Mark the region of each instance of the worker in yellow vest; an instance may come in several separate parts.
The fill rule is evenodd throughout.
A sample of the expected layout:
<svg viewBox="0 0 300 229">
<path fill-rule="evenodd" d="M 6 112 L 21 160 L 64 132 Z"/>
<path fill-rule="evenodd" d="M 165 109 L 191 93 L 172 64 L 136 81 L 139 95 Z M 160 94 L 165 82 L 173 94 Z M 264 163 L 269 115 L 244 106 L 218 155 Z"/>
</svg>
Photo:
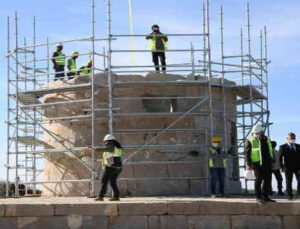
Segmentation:
<svg viewBox="0 0 300 229">
<path fill-rule="evenodd" d="M 120 193 L 117 184 L 117 179 L 122 170 L 122 162 L 121 158 L 124 152 L 124 150 L 120 143 L 119 143 L 113 135 L 109 134 L 107 134 L 103 139 L 105 147 L 99 147 L 94 149 L 99 152 L 103 152 L 102 161 L 102 165 L 103 173 L 101 181 L 101 189 L 99 194 L 95 200 L 99 201 L 103 201 L 107 190 L 107 184 L 110 183 L 110 185 L 113 191 L 113 195 L 111 199 L 108 200 L 113 201 L 119 201 L 120 195 Z"/>
<path fill-rule="evenodd" d="M 88 64 L 85 66 L 83 66 L 79 69 L 80 75 L 88 75 L 92 73 L 92 71 L 93 61 L 91 60 L 89 60 Z"/>
<path fill-rule="evenodd" d="M 216 197 L 216 186 L 218 182 L 219 184 L 219 197 L 224 197 L 224 193 L 225 175 L 225 170 L 227 166 L 226 157 L 227 159 L 227 153 L 225 149 L 221 148 L 221 137 L 215 135 L 212 139 L 212 144 L 210 148 L 209 146 L 209 165 L 211 177 L 211 196 L 212 198 Z"/>
<path fill-rule="evenodd" d="M 59 80 L 63 80 L 65 76 L 64 70 L 65 64 L 65 54 L 62 53 L 63 47 L 62 43 L 58 43 L 56 46 L 56 50 L 52 55 L 52 59 L 51 57 L 54 67 L 53 65 L 56 74 L 55 75 L 54 81 Z"/>
<path fill-rule="evenodd" d="M 160 72 L 159 60 L 160 58 L 161 66 L 163 73 L 166 73 L 166 59 L 165 52 L 168 48 L 167 44 L 168 40 L 167 36 L 166 36 L 160 32 L 160 30 L 159 26 L 155 24 L 155 25 L 152 26 L 152 32 L 148 35 L 146 37 L 147 40 L 151 39 L 150 40 L 149 48 L 152 52 L 152 59 L 155 67 L 156 73 Z"/>
<path fill-rule="evenodd" d="M 74 51 L 71 56 L 68 60 L 67 63 L 67 67 L 69 71 L 68 71 L 67 75 L 69 80 L 74 78 L 74 75 L 78 75 L 77 64 L 76 65 L 76 60 L 79 56 L 79 52 L 78 51 Z"/>
<path fill-rule="evenodd" d="M 269 196 L 272 174 L 272 164 L 274 161 L 274 154 L 272 146 L 271 139 L 264 135 L 264 131 L 262 127 L 256 124 L 252 129 L 252 136 L 246 140 L 245 145 L 245 154 L 248 166 L 248 170 L 254 170 L 255 178 L 255 192 L 258 203 L 262 204 L 266 202 L 276 202 L 268 197 Z"/>
</svg>

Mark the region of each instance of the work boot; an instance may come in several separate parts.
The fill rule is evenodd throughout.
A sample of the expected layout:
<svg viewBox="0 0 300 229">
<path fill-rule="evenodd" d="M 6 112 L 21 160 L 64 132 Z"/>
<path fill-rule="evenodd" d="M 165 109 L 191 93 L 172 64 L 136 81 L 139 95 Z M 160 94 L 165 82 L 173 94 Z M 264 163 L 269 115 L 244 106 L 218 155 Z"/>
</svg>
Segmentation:
<svg viewBox="0 0 300 229">
<path fill-rule="evenodd" d="M 277 202 L 275 200 L 268 198 L 264 201 L 269 202 Z"/>
<path fill-rule="evenodd" d="M 112 197 L 114 198 L 110 198 L 109 201 L 120 201 L 120 198 L 118 197 Z"/>
<path fill-rule="evenodd" d="M 256 200 L 258 204 L 263 204 L 267 202 L 264 200 L 265 199 L 259 198 Z"/>
<path fill-rule="evenodd" d="M 104 198 L 101 196 L 97 196 L 99 197 L 95 198 L 95 201 L 104 201 Z"/>
</svg>

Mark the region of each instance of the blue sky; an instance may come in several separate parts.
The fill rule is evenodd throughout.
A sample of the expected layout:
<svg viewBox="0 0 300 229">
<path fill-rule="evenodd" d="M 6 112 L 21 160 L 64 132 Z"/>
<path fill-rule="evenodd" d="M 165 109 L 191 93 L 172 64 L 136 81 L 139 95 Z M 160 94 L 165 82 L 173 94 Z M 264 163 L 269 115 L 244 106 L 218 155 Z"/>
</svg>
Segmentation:
<svg viewBox="0 0 300 229">
<path fill-rule="evenodd" d="M 270 99 L 271 121 L 274 123 L 271 128 L 271 137 L 281 144 L 284 143 L 286 133 L 292 131 L 299 135 L 300 121 L 300 108 L 298 100 L 300 96 L 298 73 L 300 66 L 300 36 L 299 23 L 300 1 L 296 0 L 250 0 L 253 44 L 254 49 L 258 50 L 258 34 L 265 24 L 268 28 L 269 42 L 269 57 L 272 62 L 269 67 L 270 87 Z M 50 1 L 30 0 L 23 1 L 17 0 L 9 1 L 1 1 L 0 6 L 0 49 L 1 53 L 0 64 L 0 100 L 1 104 L 0 117 L 1 122 L 0 127 L 0 179 L 5 177 L 6 125 L 3 123 L 6 119 L 6 63 L 4 57 L 6 49 L 6 19 L 7 15 L 13 16 L 14 11 L 18 11 L 20 19 L 19 23 L 20 42 L 25 36 L 30 44 L 32 40 L 32 18 L 34 14 L 37 19 L 37 43 L 43 43 L 48 35 L 50 41 L 64 40 L 72 38 L 90 36 L 90 0 L 54 0 Z M 160 25 L 162 31 L 166 33 L 194 33 L 201 32 L 202 1 L 196 0 L 150 0 L 132 0 L 133 6 L 133 16 L 134 30 L 136 34 L 145 34 L 149 32 L 151 25 L 156 23 Z M 211 24 L 213 56 L 215 60 L 219 60 L 219 7 L 223 4 L 225 17 L 225 54 L 230 55 L 235 55 L 239 53 L 239 33 L 241 26 L 245 30 L 246 17 L 245 13 L 247 0 L 211 0 Z M 129 34 L 128 4 L 126 0 L 112 0 L 112 30 L 114 34 Z M 105 0 L 96 0 L 96 35 L 102 38 L 105 34 Z M 170 40 L 170 47 L 189 48 L 189 39 L 183 39 L 179 42 Z M 69 53 L 75 49 L 86 52 L 89 46 L 78 44 L 77 48 L 66 45 L 65 52 Z M 149 56 L 141 57 L 137 55 L 134 60 L 138 64 L 152 64 Z M 114 62 L 130 64 L 130 58 L 125 56 L 115 57 Z M 185 61 L 188 57 L 175 56 L 168 56 L 168 62 Z M 119 40 L 114 43 L 114 47 L 127 48 L 128 40 Z M 143 38 L 135 41 L 136 48 L 146 48 L 147 44 Z M 199 38 L 190 39 L 196 47 Z M 98 47 L 101 51 L 103 45 L 99 43 Z M 79 62 L 83 64 L 87 60 L 83 59 Z"/>
</svg>

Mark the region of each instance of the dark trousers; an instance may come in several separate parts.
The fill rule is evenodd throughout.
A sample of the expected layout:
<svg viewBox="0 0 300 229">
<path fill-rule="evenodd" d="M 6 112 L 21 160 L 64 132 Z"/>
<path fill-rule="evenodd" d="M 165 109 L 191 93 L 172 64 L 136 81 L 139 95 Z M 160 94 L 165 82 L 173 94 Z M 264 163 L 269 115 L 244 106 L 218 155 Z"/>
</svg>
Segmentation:
<svg viewBox="0 0 300 229">
<path fill-rule="evenodd" d="M 285 174 L 286 178 L 286 188 L 288 196 L 293 196 L 292 191 L 292 183 L 294 173 L 297 180 L 297 190 L 298 196 L 300 193 L 300 185 L 299 181 L 300 177 L 299 174 L 300 170 L 295 168 L 286 168 Z"/>
<path fill-rule="evenodd" d="M 211 180 L 211 194 L 215 195 L 216 193 L 216 186 L 218 182 L 219 184 L 219 194 L 224 195 L 224 192 L 225 168 L 210 168 Z"/>
<path fill-rule="evenodd" d="M 118 198 L 120 194 L 119 191 L 117 184 L 117 179 L 122 170 L 122 168 L 109 167 L 105 167 L 102 177 L 101 184 L 102 184 L 99 196 L 103 198 L 107 191 L 107 185 L 109 181 L 111 187 L 113 191 L 113 197 Z"/>
<path fill-rule="evenodd" d="M 68 80 L 73 79 L 76 74 L 75 72 L 68 72 L 67 75 L 68 76 Z"/>
<path fill-rule="evenodd" d="M 278 192 L 281 192 L 282 190 L 282 185 L 283 179 L 281 173 L 279 169 L 275 170 L 272 170 L 272 172 L 274 175 L 277 181 L 277 188 Z M 272 181 L 270 187 L 270 191 L 272 194 Z"/>
<path fill-rule="evenodd" d="M 268 196 L 269 194 L 272 176 L 272 170 L 271 165 L 269 166 L 264 166 L 256 165 L 254 166 L 255 180 L 255 190 L 256 198 L 259 199 L 263 198 L 265 200 L 269 198 Z"/>
<path fill-rule="evenodd" d="M 159 63 L 159 59 L 160 59 L 162 71 L 166 71 L 166 60 L 165 53 L 163 52 L 152 52 L 152 59 L 155 66 L 155 69 L 158 74 L 160 70 Z"/>
<path fill-rule="evenodd" d="M 63 80 L 65 76 L 64 70 L 64 66 L 56 66 L 58 67 L 54 68 L 56 73 L 55 76 L 54 81 L 59 80 Z"/>
</svg>

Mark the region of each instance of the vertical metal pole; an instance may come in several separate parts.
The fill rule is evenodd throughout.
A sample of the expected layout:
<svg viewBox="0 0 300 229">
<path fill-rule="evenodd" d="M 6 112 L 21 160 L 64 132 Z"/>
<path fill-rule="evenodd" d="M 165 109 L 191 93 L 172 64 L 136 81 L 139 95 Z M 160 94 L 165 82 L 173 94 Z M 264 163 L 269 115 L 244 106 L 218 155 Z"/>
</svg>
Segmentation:
<svg viewBox="0 0 300 229">
<path fill-rule="evenodd" d="M 245 82 L 244 81 L 244 55 L 243 34 L 243 30 L 241 27 L 240 36 L 240 42 L 241 66 L 241 72 L 242 84 L 243 86 Z M 246 126 L 245 119 L 245 106 L 246 105 L 242 104 L 242 129 L 243 143 L 242 145 L 244 149 L 244 144 L 246 136 L 246 131 L 245 124 Z M 245 177 L 245 192 L 248 193 L 247 179 Z M 244 157 L 244 168 L 245 172 L 247 168 L 246 161 L 246 157 Z"/>
<path fill-rule="evenodd" d="M 33 20 L 33 89 L 36 90 L 36 51 L 36 18 L 34 15 Z M 33 134 L 35 142 L 37 140 L 36 125 L 36 108 L 34 108 L 33 111 L 34 118 L 33 127 Z M 36 179 L 36 154 L 33 154 L 33 161 L 32 163 L 33 175 L 32 179 L 35 183 Z M 36 192 L 36 184 L 33 184 L 33 193 L 35 196 Z M 36 148 L 36 144 L 33 145 L 33 150 L 37 149 Z"/>
<path fill-rule="evenodd" d="M 96 144 L 96 129 L 95 110 L 96 106 L 95 95 L 95 0 L 92 0 L 92 19 L 91 23 L 92 27 L 92 59 L 93 63 L 92 68 L 92 145 L 93 147 L 94 148 Z M 94 173 L 96 164 L 95 150 L 93 149 L 92 152 L 92 166 L 93 170 L 91 176 L 92 174 L 92 183 L 91 196 L 95 196 L 95 184 L 96 174 Z"/>
<path fill-rule="evenodd" d="M 15 83 L 16 89 L 16 95 L 15 93 L 16 99 L 16 106 L 15 104 L 16 112 L 16 123 L 15 150 L 15 175 L 15 197 L 19 197 L 19 186 L 18 178 L 19 180 L 18 169 L 19 165 L 18 164 L 18 156 L 19 148 L 18 150 L 19 142 L 19 71 L 18 52 L 18 16 L 16 11 L 15 13 L 15 55 L 16 61 L 15 59 L 16 65 L 15 63 L 16 85 Z"/>
<path fill-rule="evenodd" d="M 263 33 L 261 29 L 260 31 L 260 65 L 261 63 L 260 69 L 260 73 L 261 89 L 261 93 L 264 94 L 264 86 L 265 88 L 264 79 L 263 62 Z M 264 126 L 266 131 L 267 127 L 267 123 L 265 123 L 264 118 L 265 115 L 263 114 L 264 110 L 264 101 L 262 100 L 260 104 L 261 104 L 261 110 L 262 114 L 261 117 L 262 117 L 261 121 L 263 128 Z"/>
<path fill-rule="evenodd" d="M 194 55 L 194 49 L 192 41 L 191 43 L 191 59 L 192 73 L 194 77 L 196 77 L 195 74 L 195 63 L 194 58 L 195 60 Z"/>
<path fill-rule="evenodd" d="M 111 1 L 109 0 L 107 0 L 107 43 L 108 47 L 107 54 L 107 62 L 108 82 L 108 93 L 109 93 L 108 97 L 109 107 L 108 106 L 109 112 L 109 133 L 112 134 L 113 134 L 113 84 L 112 73 L 111 60 L 112 56 L 111 39 Z"/>
<path fill-rule="evenodd" d="M 106 51 L 104 46 L 103 48 L 103 69 L 105 72 L 106 68 Z"/>
<path fill-rule="evenodd" d="M 49 37 L 47 37 L 47 83 L 51 82 L 50 81 L 49 77 L 50 77 L 49 73 L 50 69 L 50 56 L 49 41 Z"/>
<path fill-rule="evenodd" d="M 27 53 L 28 52 L 24 51 L 24 76 L 25 80 L 24 85 L 24 89 L 26 92 L 27 88 L 27 76 L 28 78 L 27 71 Z M 28 179 L 28 158 L 29 158 L 27 153 L 25 155 L 25 180 L 27 183 Z M 28 126 L 26 122 L 24 127 L 25 131 L 25 135 L 28 136 Z M 25 37 L 24 39 L 24 47 L 28 46 L 27 45 L 27 42 Z M 27 185 L 25 185 L 25 193 L 27 196 Z M 28 149 L 28 145 L 26 145 L 25 150 L 27 151 Z M 25 117 L 25 121 L 29 120 L 27 119 L 29 118 Z"/>
<path fill-rule="evenodd" d="M 252 79 L 252 73 L 251 56 L 251 42 L 250 25 L 250 10 L 249 3 L 247 3 L 247 25 L 248 43 L 248 70 L 250 82 L 250 110 L 251 126 L 253 126 L 253 95 L 252 84 L 253 86 Z"/>
<path fill-rule="evenodd" d="M 264 51 L 265 51 L 264 55 L 266 76 L 266 98 L 267 96 L 266 106 L 268 114 L 267 117 L 267 132 L 268 136 L 270 136 L 269 119 L 270 115 L 269 110 L 269 83 L 268 66 L 269 62 L 268 61 L 268 52 L 267 35 L 267 28 L 268 27 L 264 26 L 264 43 L 265 47 Z"/>
<path fill-rule="evenodd" d="M 203 54 L 203 66 L 204 76 L 206 79 L 207 73 L 206 75 L 207 71 L 206 58 L 207 54 L 206 45 L 206 11 L 205 2 L 203 2 L 202 16 L 203 26 L 203 51 L 204 49 Z"/>
<path fill-rule="evenodd" d="M 210 5 L 209 0 L 207 0 L 207 5 L 206 9 L 207 9 L 206 13 L 207 17 L 207 39 L 208 57 L 208 78 L 209 96 L 209 106 L 210 124 L 210 136 L 212 140 L 212 138 L 214 134 L 214 130 L 213 115 L 213 106 L 212 89 L 211 82 L 212 78 L 211 59 L 211 55 L 210 36 Z"/>
<path fill-rule="evenodd" d="M 6 179 L 6 197 L 9 197 L 9 184 L 10 186 L 9 179 L 9 174 L 10 170 L 9 166 L 10 160 L 10 122 L 10 81 L 10 38 L 10 19 L 8 15 L 7 17 L 7 60 L 7 157 L 6 166 L 7 170 Z"/>
<path fill-rule="evenodd" d="M 222 94 L 223 100 L 222 98 L 223 106 L 223 116 L 224 140 L 224 147 L 227 151 L 229 147 L 228 148 L 227 131 L 227 120 L 226 97 L 225 78 L 224 56 L 224 34 L 223 15 L 223 8 L 221 5 L 220 14 L 220 19 L 221 25 L 220 29 L 221 33 L 221 67 L 222 85 Z M 226 169 L 226 187 L 228 190 L 228 178 L 229 180 L 228 173 L 228 169 Z"/>
</svg>

